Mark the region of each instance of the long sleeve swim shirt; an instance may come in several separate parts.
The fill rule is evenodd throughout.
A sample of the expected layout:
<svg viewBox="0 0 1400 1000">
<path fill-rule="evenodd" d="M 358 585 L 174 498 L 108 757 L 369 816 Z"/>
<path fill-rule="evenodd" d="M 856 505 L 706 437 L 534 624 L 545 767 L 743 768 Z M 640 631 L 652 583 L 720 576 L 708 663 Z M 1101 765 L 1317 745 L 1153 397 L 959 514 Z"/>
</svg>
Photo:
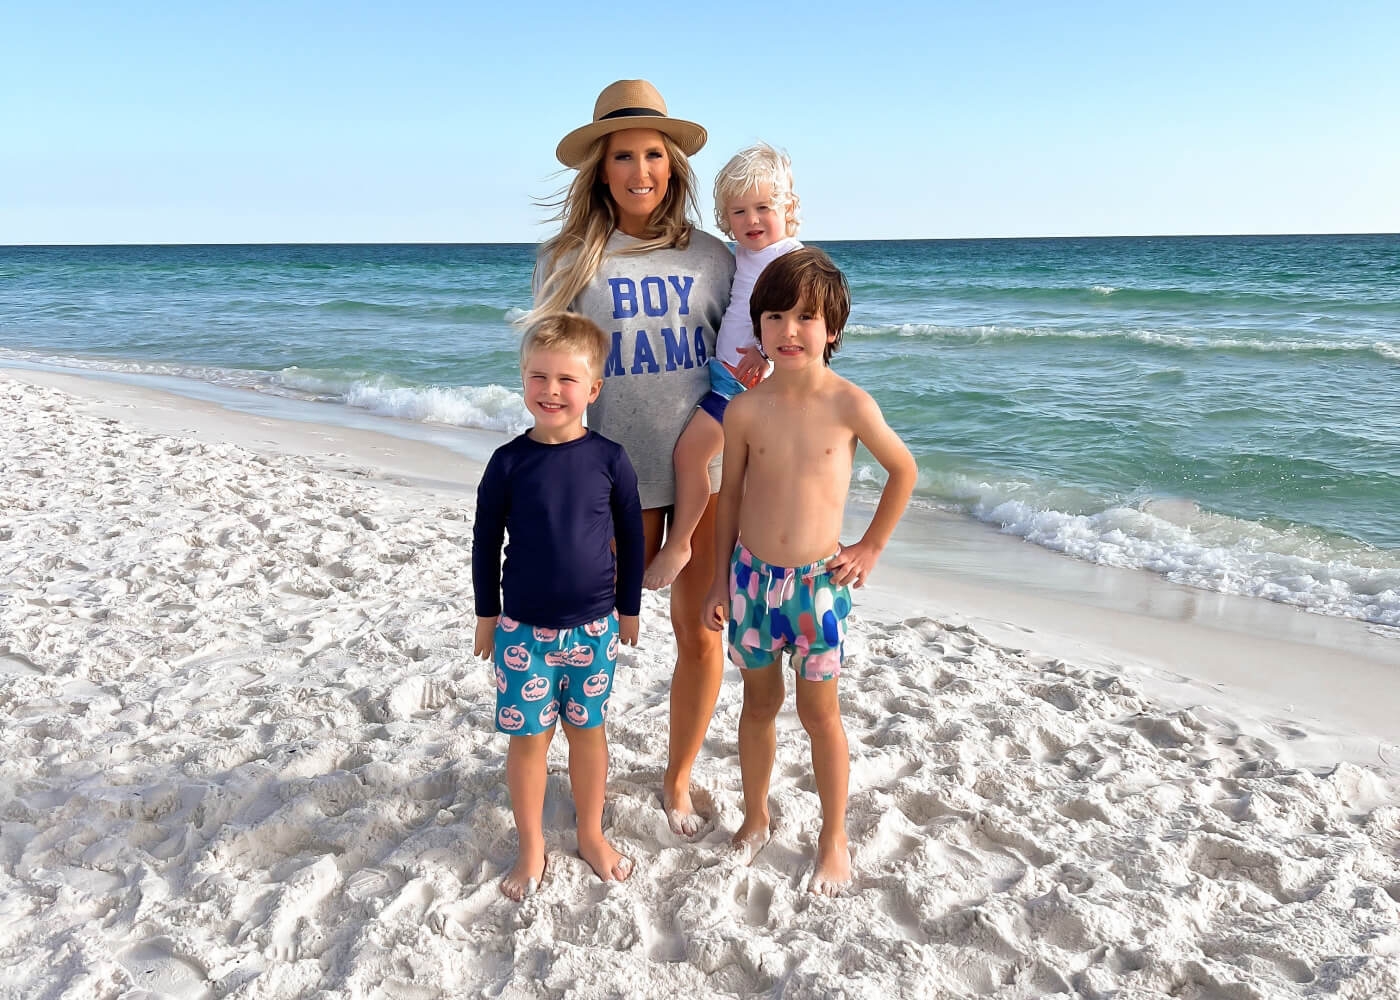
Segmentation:
<svg viewBox="0 0 1400 1000">
<path fill-rule="evenodd" d="M 477 616 L 488 617 L 504 614 L 528 625 L 566 629 L 599 619 L 616 609 L 620 614 L 639 615 L 644 561 L 644 540 L 636 474 L 622 446 L 591 430 L 582 437 L 563 444 L 542 444 L 523 434 L 494 451 L 479 484 L 473 538 L 472 571 Z M 616 557 L 611 543 L 616 538 Z"/>
</svg>

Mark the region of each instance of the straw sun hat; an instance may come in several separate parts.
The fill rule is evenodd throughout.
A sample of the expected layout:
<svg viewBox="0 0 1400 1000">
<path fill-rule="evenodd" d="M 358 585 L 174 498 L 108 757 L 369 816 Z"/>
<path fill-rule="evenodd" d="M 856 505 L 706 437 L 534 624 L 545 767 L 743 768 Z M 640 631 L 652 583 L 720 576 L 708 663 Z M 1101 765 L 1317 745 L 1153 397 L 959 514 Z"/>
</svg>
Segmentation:
<svg viewBox="0 0 1400 1000">
<path fill-rule="evenodd" d="M 618 80 L 605 88 L 597 98 L 592 122 L 568 133 L 555 149 L 558 160 L 567 167 L 578 168 L 585 159 L 592 143 L 600 137 L 616 131 L 637 128 L 654 129 L 669 136 L 688 157 L 702 148 L 707 138 L 707 131 L 698 124 L 668 116 L 665 102 L 655 87 L 647 80 Z"/>
</svg>

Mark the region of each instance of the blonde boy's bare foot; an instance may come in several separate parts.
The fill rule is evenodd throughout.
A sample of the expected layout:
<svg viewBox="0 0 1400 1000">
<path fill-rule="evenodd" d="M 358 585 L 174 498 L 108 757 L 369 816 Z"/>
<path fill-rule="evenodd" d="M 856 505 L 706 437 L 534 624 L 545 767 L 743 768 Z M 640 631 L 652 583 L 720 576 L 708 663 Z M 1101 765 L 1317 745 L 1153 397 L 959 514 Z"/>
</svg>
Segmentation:
<svg viewBox="0 0 1400 1000">
<path fill-rule="evenodd" d="M 704 825 L 704 819 L 695 809 L 689 789 L 675 794 L 663 793 L 663 806 L 672 832 L 681 836 L 694 837 Z"/>
<path fill-rule="evenodd" d="M 600 880 L 622 882 L 627 880 L 633 872 L 634 864 L 633 860 L 617 851 L 606 839 L 601 839 L 596 842 L 580 842 L 578 852 L 579 856 L 588 863 Z"/>
<path fill-rule="evenodd" d="M 514 867 L 499 883 L 501 893 L 508 898 L 518 902 L 538 891 L 548 871 L 548 859 L 545 853 L 536 858 L 528 858 L 523 854 L 518 858 Z"/>
<path fill-rule="evenodd" d="M 644 572 L 643 584 L 646 589 L 659 589 L 671 585 L 689 561 L 692 553 L 689 544 L 683 544 L 678 541 L 667 541 L 660 549 Z"/>
<path fill-rule="evenodd" d="M 813 874 L 809 886 L 809 892 L 827 896 L 838 896 L 849 886 L 851 881 L 850 861 L 848 845 L 844 834 L 838 838 L 819 838 Z"/>
<path fill-rule="evenodd" d="M 768 842 L 771 836 L 771 827 L 769 817 L 764 816 L 753 820 L 746 817 L 744 822 L 731 838 L 731 847 L 738 862 L 745 865 L 751 864 L 757 854 Z"/>
</svg>

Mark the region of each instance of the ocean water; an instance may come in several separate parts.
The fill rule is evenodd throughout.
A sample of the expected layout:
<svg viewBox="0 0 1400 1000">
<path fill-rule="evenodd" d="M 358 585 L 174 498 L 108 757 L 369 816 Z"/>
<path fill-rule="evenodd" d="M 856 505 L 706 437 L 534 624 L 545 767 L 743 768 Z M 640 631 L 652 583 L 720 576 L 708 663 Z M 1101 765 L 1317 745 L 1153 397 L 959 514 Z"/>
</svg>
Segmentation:
<svg viewBox="0 0 1400 1000">
<path fill-rule="evenodd" d="M 1148 570 L 1189 586 L 1260 597 L 1384 625 L 1400 626 L 1400 235 L 820 242 L 848 274 L 855 304 L 834 368 L 871 391 L 916 455 L 921 472 L 915 503 L 959 513 L 1073 558 Z M 533 247 L 526 245 L 278 246 L 0 248 L 0 360 L 182 377 L 324 403 L 327 421 L 353 407 L 393 418 L 514 432 L 529 424 L 518 390 L 515 318 L 528 306 Z M 858 461 L 857 491 L 878 489 L 880 472 L 864 457 Z"/>
</svg>

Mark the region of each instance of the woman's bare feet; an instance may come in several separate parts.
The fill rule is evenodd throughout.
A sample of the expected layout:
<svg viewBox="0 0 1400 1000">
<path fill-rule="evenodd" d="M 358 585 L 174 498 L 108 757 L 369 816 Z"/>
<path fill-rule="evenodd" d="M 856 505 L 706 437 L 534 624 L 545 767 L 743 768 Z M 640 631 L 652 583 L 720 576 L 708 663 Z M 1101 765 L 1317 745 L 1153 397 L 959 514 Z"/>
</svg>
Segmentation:
<svg viewBox="0 0 1400 1000">
<path fill-rule="evenodd" d="M 851 882 L 849 849 L 844 830 L 829 838 L 824 834 L 819 837 L 814 869 L 809 888 L 811 892 L 828 896 L 838 896 Z"/>
<path fill-rule="evenodd" d="M 752 863 L 756 855 L 767 843 L 771 836 L 771 821 L 767 814 L 751 819 L 747 816 L 741 826 L 731 838 L 731 847 L 740 862 L 746 865 Z"/>
<path fill-rule="evenodd" d="M 579 856 L 588 863 L 598 877 L 603 881 L 626 881 L 633 872 L 634 864 L 633 860 L 617 851 L 605 838 L 594 842 L 580 842 L 578 852 Z"/>
<path fill-rule="evenodd" d="M 690 545 L 675 538 L 670 538 L 662 546 L 644 572 L 643 585 L 646 589 L 660 589 L 670 585 L 689 562 L 692 553 Z"/>
<path fill-rule="evenodd" d="M 695 809 L 688 789 L 675 795 L 663 793 L 663 806 L 671 831 L 679 836 L 694 837 L 704 825 L 705 820 Z"/>
<path fill-rule="evenodd" d="M 528 858 L 523 854 L 519 856 L 513 869 L 502 878 L 499 884 L 502 894 L 517 902 L 535 893 L 546 876 L 548 869 L 548 856 L 542 852 L 538 857 Z"/>
</svg>

